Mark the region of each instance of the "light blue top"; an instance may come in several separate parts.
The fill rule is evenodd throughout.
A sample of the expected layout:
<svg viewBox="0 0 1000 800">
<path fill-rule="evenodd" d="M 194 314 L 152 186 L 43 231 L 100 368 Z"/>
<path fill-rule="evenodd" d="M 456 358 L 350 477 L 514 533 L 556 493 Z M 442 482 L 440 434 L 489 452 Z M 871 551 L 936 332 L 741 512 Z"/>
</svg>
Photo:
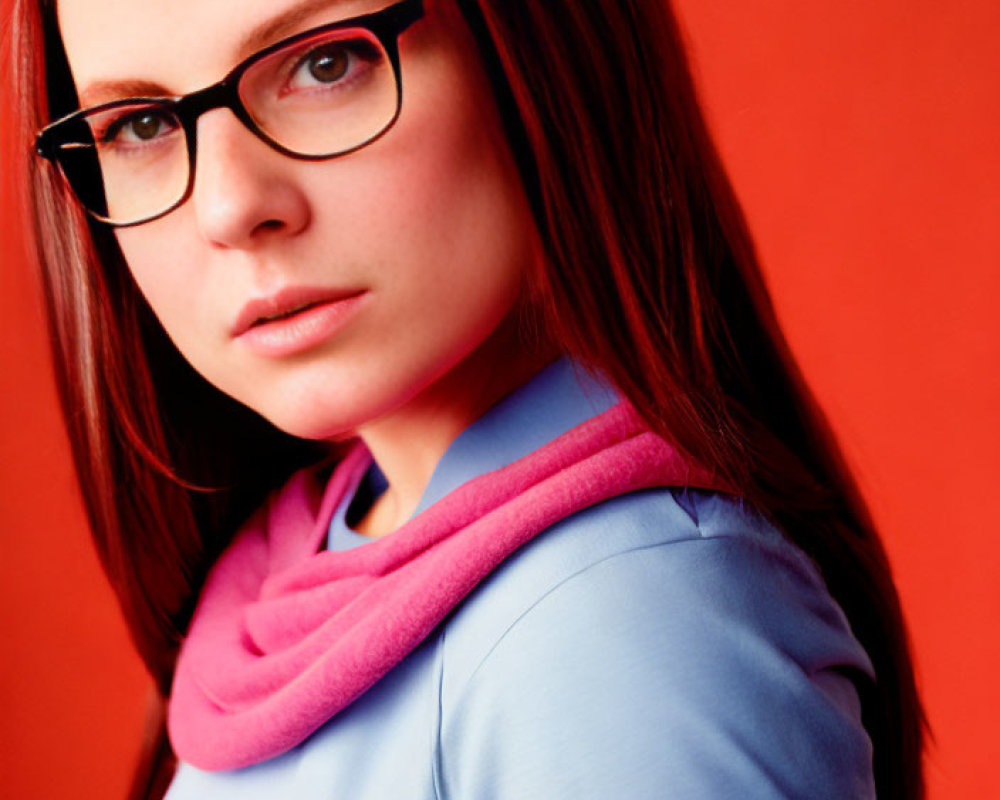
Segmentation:
<svg viewBox="0 0 1000 800">
<path fill-rule="evenodd" d="M 532 540 L 489 577 L 412 653 L 375 686 L 298 747 L 276 758 L 242 770 L 210 773 L 181 763 L 167 800 L 285 800 L 647 800 L 667 798 L 690 800 L 801 798 L 835 800 L 874 798 L 871 743 L 860 722 L 860 705 L 852 680 L 869 680 L 871 665 L 809 559 L 767 523 L 729 496 L 692 490 L 656 489 L 621 496 L 567 518 Z M 614 403 L 616 395 L 566 360 L 557 361 L 485 414 L 452 443 L 431 478 L 417 513 L 472 477 L 514 461 Z M 344 516 L 355 486 L 331 520 L 330 548 L 361 546 L 370 541 L 349 529 Z M 377 493 L 381 478 L 374 468 L 365 479 Z"/>
</svg>

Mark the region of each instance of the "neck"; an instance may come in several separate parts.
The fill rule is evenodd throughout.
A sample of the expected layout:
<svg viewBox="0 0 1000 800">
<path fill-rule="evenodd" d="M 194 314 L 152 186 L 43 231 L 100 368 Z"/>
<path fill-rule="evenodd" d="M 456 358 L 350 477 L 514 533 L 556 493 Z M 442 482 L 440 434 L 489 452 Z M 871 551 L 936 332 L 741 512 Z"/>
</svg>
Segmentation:
<svg viewBox="0 0 1000 800">
<path fill-rule="evenodd" d="M 514 319 L 504 323 L 472 353 L 399 409 L 366 424 L 357 430 L 386 479 L 388 486 L 354 528 L 357 532 L 376 538 L 394 531 L 413 515 L 439 461 L 455 438 L 499 400 L 528 380 L 559 355 L 554 347 L 526 347 L 520 340 Z"/>
</svg>

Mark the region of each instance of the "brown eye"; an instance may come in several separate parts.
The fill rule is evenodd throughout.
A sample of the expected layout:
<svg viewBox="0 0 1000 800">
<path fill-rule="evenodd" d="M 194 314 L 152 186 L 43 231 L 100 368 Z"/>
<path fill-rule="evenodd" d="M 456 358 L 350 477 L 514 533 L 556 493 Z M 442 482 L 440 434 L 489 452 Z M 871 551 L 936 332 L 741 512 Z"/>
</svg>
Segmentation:
<svg viewBox="0 0 1000 800">
<path fill-rule="evenodd" d="M 307 63 L 310 75 L 317 81 L 321 83 L 331 83 L 342 78 L 347 72 L 349 60 L 347 52 L 343 48 L 332 46 L 328 46 L 317 50 L 308 56 Z"/>
<path fill-rule="evenodd" d="M 164 124 L 162 117 L 154 114 L 145 114 L 132 119 L 128 126 L 135 137 L 140 140 L 149 140 L 154 138 L 161 133 Z"/>
<path fill-rule="evenodd" d="M 126 110 L 106 126 L 99 138 L 102 144 L 109 146 L 146 144 L 162 138 L 179 128 L 179 122 L 168 112 L 151 108 L 144 108 L 132 111 Z"/>
<path fill-rule="evenodd" d="M 382 61 L 384 54 L 378 45 L 361 38 L 342 38 L 332 41 L 326 41 L 297 57 L 295 64 L 285 88 L 294 90 L 324 88 L 337 89 L 351 83 L 365 72 L 367 68 Z"/>
</svg>

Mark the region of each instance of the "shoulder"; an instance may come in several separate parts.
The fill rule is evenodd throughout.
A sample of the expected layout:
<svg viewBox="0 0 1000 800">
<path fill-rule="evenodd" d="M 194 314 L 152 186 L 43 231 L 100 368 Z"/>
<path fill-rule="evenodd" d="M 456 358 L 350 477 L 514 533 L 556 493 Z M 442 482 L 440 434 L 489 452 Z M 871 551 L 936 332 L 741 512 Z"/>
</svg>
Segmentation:
<svg viewBox="0 0 1000 800">
<path fill-rule="evenodd" d="M 602 797 L 601 781 L 631 780 L 622 796 L 644 797 L 669 776 L 681 796 L 810 797 L 866 796 L 871 749 L 860 723 L 857 696 L 847 674 L 868 672 L 871 666 L 811 561 L 771 526 L 732 497 L 708 492 L 652 489 L 614 499 L 560 522 L 520 551 L 467 601 L 445 630 L 441 744 L 445 755 L 460 740 L 466 754 L 451 776 L 459 782 L 481 779 L 482 769 L 511 782 L 537 762 L 570 759 L 564 766 L 587 785 L 523 786 L 511 791 L 541 791 L 547 796 Z M 840 750 L 837 759 L 824 758 L 831 746 Z"/>
<path fill-rule="evenodd" d="M 482 660 L 506 638 L 534 625 L 557 623 L 561 630 L 581 619 L 600 620 L 645 611 L 656 612 L 652 620 L 676 630 L 693 619 L 703 623 L 708 613 L 736 615 L 758 623 L 769 610 L 784 618 L 772 620 L 781 629 L 769 631 L 795 650 L 802 650 L 800 624 L 841 638 L 850 634 L 844 615 L 829 595 L 817 569 L 804 553 L 790 543 L 769 523 L 732 496 L 697 490 L 654 489 L 623 495 L 566 518 L 523 547 L 476 589 L 447 624 L 448 654 L 455 688 L 471 676 Z"/>
</svg>

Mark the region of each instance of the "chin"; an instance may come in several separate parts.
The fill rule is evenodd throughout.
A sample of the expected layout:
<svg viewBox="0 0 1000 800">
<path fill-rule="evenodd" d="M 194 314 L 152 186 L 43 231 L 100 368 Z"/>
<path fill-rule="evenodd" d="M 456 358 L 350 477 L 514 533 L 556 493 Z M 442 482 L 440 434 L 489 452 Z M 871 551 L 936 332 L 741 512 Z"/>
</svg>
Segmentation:
<svg viewBox="0 0 1000 800">
<path fill-rule="evenodd" d="M 361 421 L 354 419 L 340 409 L 321 402 L 312 402 L 309 408 L 298 407 L 284 408 L 274 413 L 268 413 L 268 409 L 256 409 L 273 425 L 287 434 L 303 439 L 319 441 L 337 441 L 352 437 Z"/>
<path fill-rule="evenodd" d="M 351 437 L 367 422 L 394 408 L 393 398 L 386 398 L 359 391 L 353 382 L 349 391 L 331 391 L 328 385 L 321 390 L 302 386 L 286 389 L 277 396 L 265 399 L 251 407 L 276 427 L 289 434 L 299 438 L 320 441 L 337 441 Z"/>
</svg>

